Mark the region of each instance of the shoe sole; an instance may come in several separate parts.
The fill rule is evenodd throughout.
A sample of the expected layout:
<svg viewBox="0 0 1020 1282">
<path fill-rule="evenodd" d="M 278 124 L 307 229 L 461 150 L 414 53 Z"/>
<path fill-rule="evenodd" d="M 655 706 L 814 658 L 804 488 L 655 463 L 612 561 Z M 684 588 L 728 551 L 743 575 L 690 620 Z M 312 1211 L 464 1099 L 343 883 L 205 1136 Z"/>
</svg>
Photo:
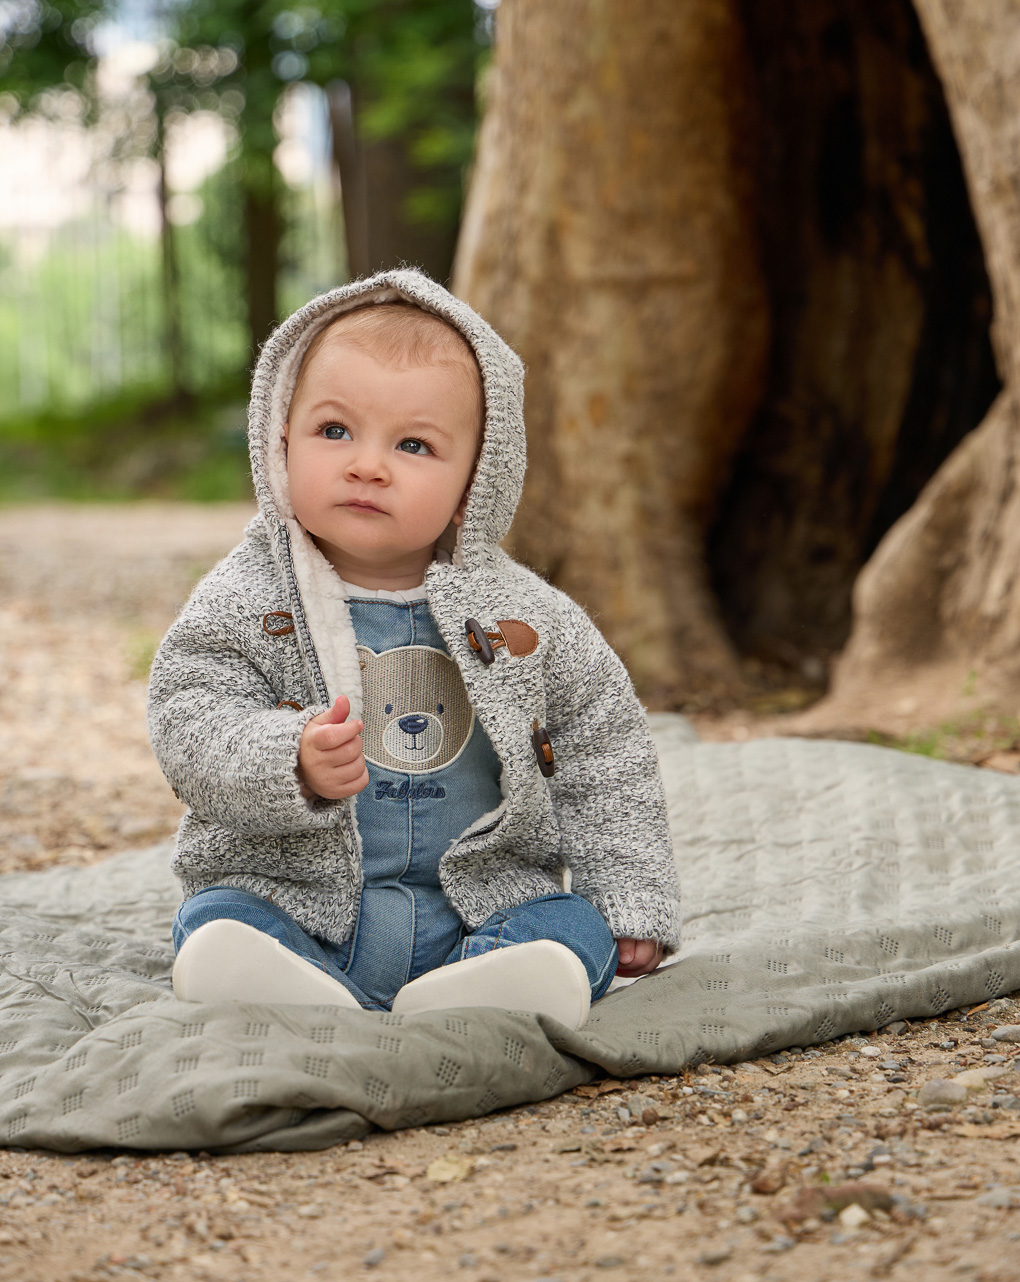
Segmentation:
<svg viewBox="0 0 1020 1282">
<path fill-rule="evenodd" d="M 241 922 L 225 919 L 207 923 L 195 930 L 185 941 L 177 955 L 172 974 L 173 992 L 179 1000 L 193 1002 L 255 1002 L 263 1004 L 331 1005 L 360 1010 L 360 1004 L 346 988 L 312 963 L 300 957 L 270 936 Z"/>
<path fill-rule="evenodd" d="M 404 986 L 397 993 L 392 1005 L 393 1013 L 407 1014 L 466 1007 L 486 1007 L 544 1014 L 575 1030 L 585 1025 L 590 1009 L 590 985 L 583 962 L 568 948 L 556 942 L 541 940 L 505 947 L 433 970 Z"/>
</svg>

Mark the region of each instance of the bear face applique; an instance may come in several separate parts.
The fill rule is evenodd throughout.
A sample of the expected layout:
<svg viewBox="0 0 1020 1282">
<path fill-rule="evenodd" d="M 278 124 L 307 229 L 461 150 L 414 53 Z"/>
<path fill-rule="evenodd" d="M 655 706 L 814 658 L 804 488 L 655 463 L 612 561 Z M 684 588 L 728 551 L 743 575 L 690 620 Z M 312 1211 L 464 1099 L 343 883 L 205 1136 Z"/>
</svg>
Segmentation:
<svg viewBox="0 0 1020 1282">
<path fill-rule="evenodd" d="M 378 654 L 366 647 L 358 646 L 363 686 L 363 741 L 366 760 L 381 767 L 412 773 L 434 772 L 450 764 L 467 744 L 475 720 L 459 670 L 450 655 L 434 647 L 413 645 L 396 647 Z"/>
</svg>

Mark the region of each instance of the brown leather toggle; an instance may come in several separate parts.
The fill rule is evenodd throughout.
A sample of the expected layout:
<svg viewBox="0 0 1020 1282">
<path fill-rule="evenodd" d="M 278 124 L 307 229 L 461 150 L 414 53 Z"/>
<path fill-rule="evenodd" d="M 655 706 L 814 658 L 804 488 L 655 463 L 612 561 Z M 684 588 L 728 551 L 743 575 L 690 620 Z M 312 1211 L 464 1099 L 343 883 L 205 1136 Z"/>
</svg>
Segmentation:
<svg viewBox="0 0 1020 1282">
<path fill-rule="evenodd" d="M 263 630 L 270 636 L 277 637 L 292 634 L 295 630 L 292 614 L 286 611 L 278 610 L 270 612 L 263 616 L 262 621 Z M 283 621 L 287 621 L 280 626 L 275 621 Z"/>
<path fill-rule="evenodd" d="M 532 741 L 541 774 L 545 777 L 551 777 L 555 772 L 555 765 L 551 741 L 545 728 L 540 726 L 536 718 L 532 723 Z"/>
<path fill-rule="evenodd" d="M 513 619 L 497 621 L 496 631 L 485 631 L 476 619 L 468 619 L 465 626 L 471 648 L 482 655 L 483 661 L 487 665 L 494 661 L 492 651 L 503 647 L 507 648 L 509 654 L 515 657 L 522 657 L 532 654 L 537 648 L 539 640 L 537 632 L 528 624 L 520 620 Z"/>
<path fill-rule="evenodd" d="M 303 710 L 303 705 L 291 700 L 281 700 L 276 706 L 277 710 L 284 707 L 288 707 L 298 711 Z"/>
</svg>

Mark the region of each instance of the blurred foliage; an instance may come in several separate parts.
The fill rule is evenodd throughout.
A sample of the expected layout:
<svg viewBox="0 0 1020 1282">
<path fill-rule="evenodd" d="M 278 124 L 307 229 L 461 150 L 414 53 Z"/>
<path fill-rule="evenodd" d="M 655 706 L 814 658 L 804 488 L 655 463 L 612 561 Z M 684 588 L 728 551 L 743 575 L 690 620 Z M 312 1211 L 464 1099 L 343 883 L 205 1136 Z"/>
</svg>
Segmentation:
<svg viewBox="0 0 1020 1282">
<path fill-rule="evenodd" d="M 0 432 L 0 502 L 31 501 L 46 498 L 112 500 L 143 497 L 208 501 L 251 498 L 243 385 L 228 383 L 199 397 L 168 398 L 156 387 L 140 388 L 73 413 L 39 413 L 5 421 Z"/>
<path fill-rule="evenodd" d="M 221 422 L 225 406 L 240 398 L 257 326 L 245 331 L 245 298 L 251 322 L 253 276 L 269 271 L 286 307 L 303 301 L 309 274 L 298 267 L 310 255 L 309 230 L 295 214 L 299 200 L 280 178 L 273 161 L 282 97 L 293 84 L 348 81 L 354 97 L 358 135 L 363 144 L 396 140 L 416 178 L 404 198 L 403 216 L 409 223 L 455 230 L 475 127 L 474 85 L 491 29 L 485 13 L 470 0 L 318 0 L 312 5 L 283 0 L 177 0 L 151 9 L 165 23 L 156 63 L 142 75 L 132 101 L 112 105 L 99 94 L 98 57 L 106 24 L 117 22 L 122 0 L 0 0 L 0 119 L 33 114 L 90 127 L 100 119 L 112 140 L 102 165 L 147 155 L 162 163 L 168 124 L 182 114 L 213 110 L 231 126 L 238 141 L 232 157 L 197 193 L 204 212 L 194 224 L 172 226 L 164 211 L 162 278 L 150 249 L 110 223 L 101 237 L 68 224 L 44 255 L 22 260 L 17 290 L 0 296 L 0 337 L 20 388 L 22 377 L 48 390 L 55 405 L 31 416 L 0 409 L 0 496 L 178 494 L 230 497 L 247 492 L 243 452 Z M 47 310 L 47 333 L 89 335 L 92 345 L 60 342 L 45 352 L 18 340 L 27 309 Z M 276 227 L 273 261 L 249 263 L 244 234 L 258 204 Z M 104 284 L 98 299 L 73 276 L 89 255 Z M 134 387 L 115 395 L 121 349 L 130 349 Z M 174 334 L 184 334 L 171 395 L 168 353 Z M 103 345 L 110 326 L 119 326 L 119 344 Z M 86 413 L 65 408 L 90 397 L 95 400 Z M 0 243 L 0 272 L 11 251 Z"/>
<path fill-rule="evenodd" d="M 40 108 L 39 97 L 46 89 L 69 88 L 79 93 L 83 102 L 94 106 L 94 34 L 97 27 L 116 13 L 117 0 L 8 0 L 0 9 L 0 88 L 11 97 L 7 107 L 13 113 Z"/>
<path fill-rule="evenodd" d="M 240 119 L 246 182 L 265 182 L 274 143 L 273 116 L 284 87 L 299 80 L 324 86 L 339 78 L 351 83 L 359 106 L 358 125 L 365 141 L 400 138 L 410 159 L 424 174 L 416 202 L 430 219 L 458 217 L 463 169 L 470 157 L 475 126 L 474 87 L 484 29 L 478 22 L 473 0 L 320 0 L 314 5 L 296 5 L 285 0 L 185 0 L 175 12 L 174 45 L 151 77 L 182 110 L 194 109 L 212 89 L 219 95 L 221 108 L 233 110 Z"/>
</svg>

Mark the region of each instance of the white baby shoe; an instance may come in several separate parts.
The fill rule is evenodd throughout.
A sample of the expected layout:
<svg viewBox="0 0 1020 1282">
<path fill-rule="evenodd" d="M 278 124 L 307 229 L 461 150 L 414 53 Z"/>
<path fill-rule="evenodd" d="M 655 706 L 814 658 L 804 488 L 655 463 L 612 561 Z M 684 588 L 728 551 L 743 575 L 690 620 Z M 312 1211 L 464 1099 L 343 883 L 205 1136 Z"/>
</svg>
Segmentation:
<svg viewBox="0 0 1020 1282">
<path fill-rule="evenodd" d="M 255 1002 L 262 1004 L 330 1005 L 359 1010 L 360 1004 L 344 985 L 267 934 L 243 923 L 230 919 L 220 919 L 203 924 L 186 939 L 177 955 L 172 974 L 174 994 L 179 1000 L 195 1002 Z"/>
<path fill-rule="evenodd" d="M 540 940 L 504 947 L 432 970 L 401 988 L 391 1005 L 394 1013 L 408 1014 L 462 1007 L 489 1007 L 546 1014 L 572 1029 L 579 1029 L 587 1020 L 590 1008 L 590 985 L 585 968 L 579 957 L 566 946 L 552 941 Z"/>
</svg>

